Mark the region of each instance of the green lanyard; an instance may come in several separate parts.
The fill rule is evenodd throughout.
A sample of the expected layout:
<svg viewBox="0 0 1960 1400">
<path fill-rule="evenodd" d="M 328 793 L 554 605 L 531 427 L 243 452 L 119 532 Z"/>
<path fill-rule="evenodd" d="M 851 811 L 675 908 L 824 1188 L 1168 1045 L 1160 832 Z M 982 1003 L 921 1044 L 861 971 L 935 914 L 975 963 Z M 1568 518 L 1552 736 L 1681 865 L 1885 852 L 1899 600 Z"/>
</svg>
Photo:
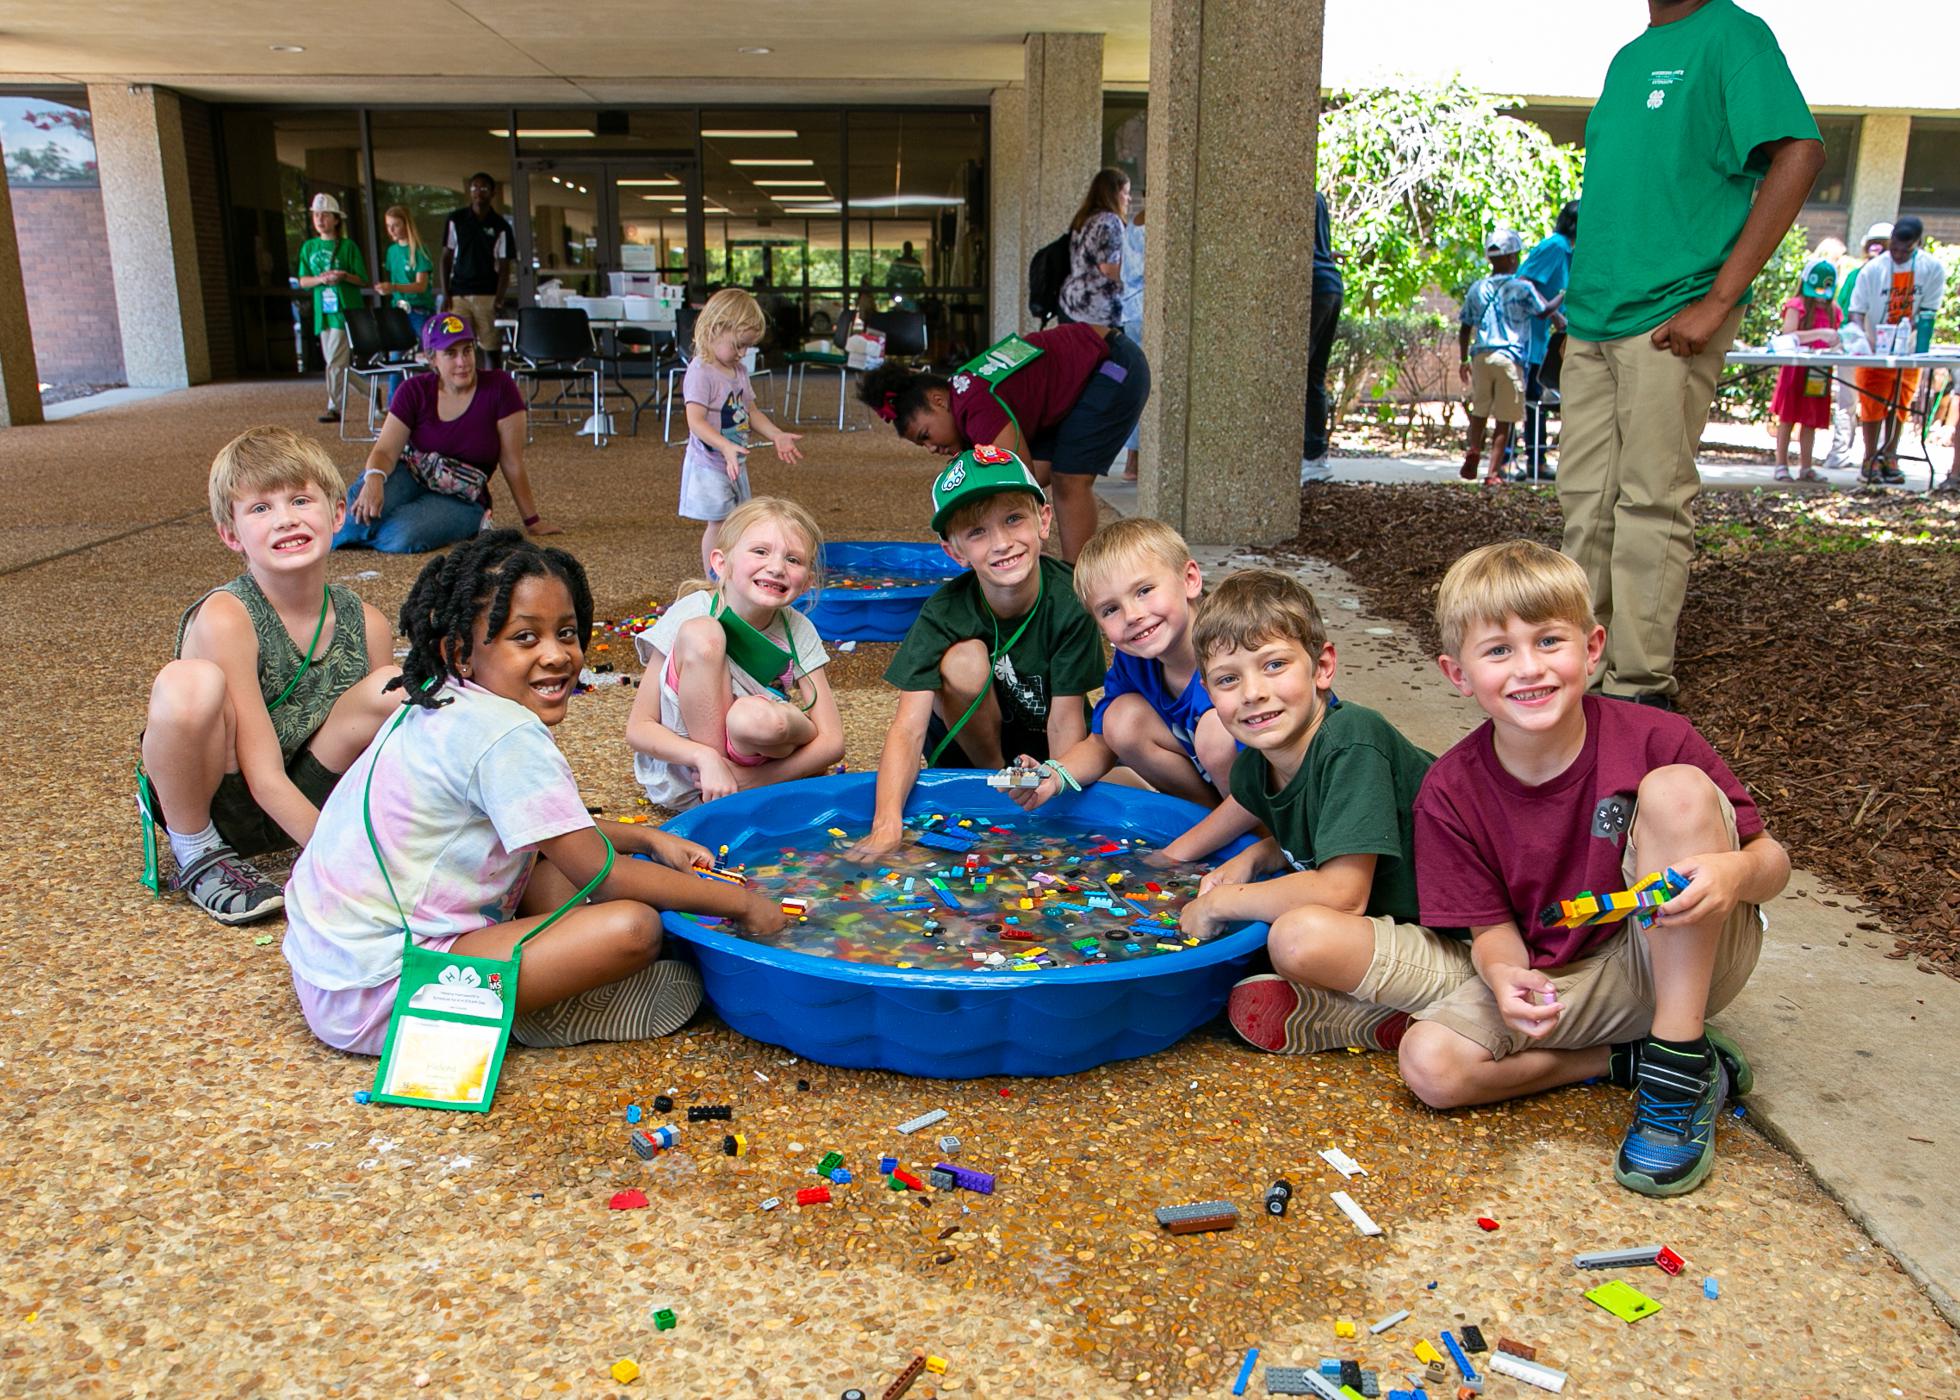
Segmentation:
<svg viewBox="0 0 1960 1400">
<path fill-rule="evenodd" d="M 363 820 L 369 844 L 400 921 L 405 941 L 413 937 L 378 843 L 371 817 L 370 799 L 373 776 L 383 749 L 408 716 L 411 705 L 406 702 L 375 750 L 363 787 Z M 601 869 L 569 900 L 529 932 L 522 936 L 513 947 L 511 957 L 514 962 L 522 946 L 587 899 L 607 877 L 614 865 L 616 850 L 604 832 L 600 831 L 601 839 L 606 843 L 607 855 Z M 435 683 L 433 678 L 424 684 L 425 691 Z"/>
<path fill-rule="evenodd" d="M 330 587 L 323 585 L 323 602 L 316 628 L 300 666 L 281 693 L 267 707 L 269 711 L 278 709 L 287 701 L 312 663 L 329 612 L 331 601 Z"/>
<path fill-rule="evenodd" d="M 991 690 L 994 678 L 994 668 L 1002 657 L 1018 642 L 1038 612 L 1042 601 L 1045 583 L 1039 572 L 1040 564 L 1037 560 L 1038 590 L 1034 605 L 1003 647 L 999 640 L 998 618 L 982 594 L 983 605 L 987 607 L 993 626 L 993 642 L 986 682 L 979 694 L 936 746 L 928 757 L 927 767 L 935 766 L 945 751 L 966 725 Z"/>
</svg>

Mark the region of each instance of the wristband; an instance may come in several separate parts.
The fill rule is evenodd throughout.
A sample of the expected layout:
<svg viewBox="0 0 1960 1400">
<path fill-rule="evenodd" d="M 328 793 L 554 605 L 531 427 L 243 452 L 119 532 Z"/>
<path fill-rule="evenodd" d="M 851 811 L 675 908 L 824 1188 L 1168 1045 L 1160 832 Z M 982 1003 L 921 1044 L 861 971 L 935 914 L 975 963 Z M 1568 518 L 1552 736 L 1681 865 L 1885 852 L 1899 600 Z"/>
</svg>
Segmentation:
<svg viewBox="0 0 1960 1400">
<path fill-rule="evenodd" d="M 541 514 L 535 514 L 522 517 L 522 523 L 527 529 L 533 527 L 541 521 Z"/>
<path fill-rule="evenodd" d="M 363 483 L 368 476 L 375 476 L 383 478 L 385 480 L 389 473 L 381 469 L 368 468 L 363 471 Z"/>
<path fill-rule="evenodd" d="M 1082 790 L 1080 784 L 1058 759 L 1050 759 L 1037 766 L 1049 772 L 1058 778 L 1069 791 L 1078 792 Z"/>
</svg>

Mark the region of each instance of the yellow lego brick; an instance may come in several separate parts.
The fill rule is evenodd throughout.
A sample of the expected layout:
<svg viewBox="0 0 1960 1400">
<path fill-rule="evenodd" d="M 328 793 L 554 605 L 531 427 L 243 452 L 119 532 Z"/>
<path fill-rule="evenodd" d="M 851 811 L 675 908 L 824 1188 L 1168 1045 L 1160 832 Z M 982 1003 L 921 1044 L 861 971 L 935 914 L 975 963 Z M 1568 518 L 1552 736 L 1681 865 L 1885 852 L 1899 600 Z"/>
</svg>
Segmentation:
<svg viewBox="0 0 1960 1400">
<path fill-rule="evenodd" d="M 638 1378 L 641 1372 L 637 1364 L 631 1359 L 622 1358 L 614 1363 L 610 1369 L 612 1377 L 620 1384 L 629 1384 Z"/>
<path fill-rule="evenodd" d="M 942 1375 L 946 1373 L 948 1364 L 944 1358 L 930 1355 L 926 1357 L 925 1366 L 926 1370 L 934 1374 Z"/>
<path fill-rule="evenodd" d="M 1414 1345 L 1413 1352 L 1417 1359 L 1426 1365 L 1432 1363 L 1441 1363 L 1444 1359 L 1441 1354 L 1427 1339 L 1421 1339 Z"/>
<path fill-rule="evenodd" d="M 1335 1322 L 1335 1335 L 1339 1338 L 1354 1338 L 1356 1334 L 1356 1328 L 1354 1322 L 1348 1319 L 1340 1319 Z"/>
</svg>

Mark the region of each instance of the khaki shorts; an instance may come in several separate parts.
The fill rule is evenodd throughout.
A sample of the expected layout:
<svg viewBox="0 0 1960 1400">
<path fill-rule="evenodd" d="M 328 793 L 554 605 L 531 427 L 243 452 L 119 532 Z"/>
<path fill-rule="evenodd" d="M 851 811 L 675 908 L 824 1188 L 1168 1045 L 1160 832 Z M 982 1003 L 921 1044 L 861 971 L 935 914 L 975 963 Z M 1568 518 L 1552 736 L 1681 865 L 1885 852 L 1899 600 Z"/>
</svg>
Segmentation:
<svg viewBox="0 0 1960 1400">
<path fill-rule="evenodd" d="M 1476 354 L 1472 360 L 1469 411 L 1472 418 L 1493 417 L 1500 422 L 1515 424 L 1522 421 L 1525 403 L 1523 370 L 1515 358 L 1501 352 L 1488 351 Z"/>
<path fill-rule="evenodd" d="M 1484 1047 L 1496 1061 L 1525 1048 L 1578 1049 L 1633 1040 L 1648 1034 L 1655 1006 L 1648 936 L 1629 919 L 1623 921 L 1611 939 L 1587 957 L 1557 968 L 1542 969 L 1554 984 L 1565 1011 L 1548 1034 L 1539 1038 L 1524 1036 L 1503 1021 L 1488 985 L 1475 977 L 1414 1017 L 1443 1025 Z M 1721 929 L 1706 1011 L 1712 1014 L 1728 1005 L 1745 985 L 1759 958 L 1765 921 L 1757 905 L 1737 904 Z M 1631 837 L 1620 868 L 1626 887 L 1645 875 Z M 1732 849 L 1739 847 L 1732 806 L 1724 795 L 1721 806 Z"/>
<path fill-rule="evenodd" d="M 495 324 L 497 298 L 493 295 L 450 296 L 447 308 L 470 322 L 477 340 L 486 353 L 494 353 L 502 349 L 500 333 Z"/>
<path fill-rule="evenodd" d="M 1376 945 L 1369 967 L 1352 994 L 1358 1000 L 1415 1014 L 1439 1003 L 1468 982 L 1479 982 L 1468 939 L 1446 937 L 1418 924 L 1399 923 L 1386 916 L 1371 917 Z"/>
</svg>

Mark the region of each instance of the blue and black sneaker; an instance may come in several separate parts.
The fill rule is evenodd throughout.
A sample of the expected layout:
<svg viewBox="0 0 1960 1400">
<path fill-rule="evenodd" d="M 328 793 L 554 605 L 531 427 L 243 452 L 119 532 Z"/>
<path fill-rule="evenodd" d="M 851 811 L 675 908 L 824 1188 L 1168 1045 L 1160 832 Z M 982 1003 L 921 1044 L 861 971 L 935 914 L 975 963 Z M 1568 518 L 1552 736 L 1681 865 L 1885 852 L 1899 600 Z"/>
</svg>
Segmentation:
<svg viewBox="0 0 1960 1400">
<path fill-rule="evenodd" d="M 1662 1048 L 1649 1044 L 1643 1053 L 1635 1087 L 1635 1115 L 1616 1156 L 1615 1178 L 1623 1187 L 1649 1196 L 1683 1195 L 1699 1186 L 1712 1168 L 1715 1152 L 1715 1129 L 1729 1096 L 1730 1076 L 1721 1055 L 1709 1052 L 1701 1068 L 1685 1068 L 1668 1062 L 1672 1057 Z"/>
</svg>

